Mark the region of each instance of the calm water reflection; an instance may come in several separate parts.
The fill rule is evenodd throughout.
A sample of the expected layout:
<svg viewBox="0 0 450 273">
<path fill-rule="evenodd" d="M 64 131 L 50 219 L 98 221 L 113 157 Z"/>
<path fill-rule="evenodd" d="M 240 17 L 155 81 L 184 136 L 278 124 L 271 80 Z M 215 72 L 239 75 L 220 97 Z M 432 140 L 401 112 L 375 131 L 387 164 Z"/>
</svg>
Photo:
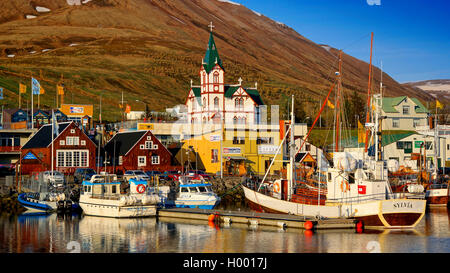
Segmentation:
<svg viewBox="0 0 450 273">
<path fill-rule="evenodd" d="M 352 230 L 337 230 L 319 231 L 313 234 L 306 233 L 302 230 L 294 229 L 283 230 L 275 227 L 260 227 L 254 228 L 240 224 L 234 224 L 219 227 L 206 224 L 202 221 L 184 220 L 172 218 L 116 219 L 76 216 L 60 217 L 55 214 L 47 215 L 24 215 L 12 217 L 0 216 L 0 253 L 44 252 L 63 253 L 74 251 L 98 253 L 111 252 L 117 253 L 160 252 L 192 253 L 197 252 L 214 253 L 231 252 L 244 253 L 267 252 L 283 252 L 298 253 L 307 252 L 356 253 L 377 250 L 384 252 L 408 252 L 450 252 L 450 218 L 447 208 L 432 208 L 414 231 L 369 231 L 359 234 Z"/>
</svg>

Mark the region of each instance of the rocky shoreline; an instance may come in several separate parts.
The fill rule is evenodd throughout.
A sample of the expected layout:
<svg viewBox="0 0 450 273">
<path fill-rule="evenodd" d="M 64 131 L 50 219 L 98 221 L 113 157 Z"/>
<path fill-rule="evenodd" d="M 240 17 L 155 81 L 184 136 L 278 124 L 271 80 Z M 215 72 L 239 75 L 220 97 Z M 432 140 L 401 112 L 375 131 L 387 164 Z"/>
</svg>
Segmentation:
<svg viewBox="0 0 450 273">
<path fill-rule="evenodd" d="M 243 190 L 240 184 L 244 182 L 247 179 L 244 177 L 224 177 L 223 179 L 219 177 L 216 177 L 210 180 L 213 190 L 221 199 L 219 206 L 220 209 L 232 208 L 236 208 L 243 209 L 248 208 Z"/>
<path fill-rule="evenodd" d="M 17 199 L 18 195 L 19 194 L 15 193 L 11 195 L 4 195 L 0 196 L 0 213 L 13 214 L 20 214 L 26 210 L 18 201 Z"/>
</svg>

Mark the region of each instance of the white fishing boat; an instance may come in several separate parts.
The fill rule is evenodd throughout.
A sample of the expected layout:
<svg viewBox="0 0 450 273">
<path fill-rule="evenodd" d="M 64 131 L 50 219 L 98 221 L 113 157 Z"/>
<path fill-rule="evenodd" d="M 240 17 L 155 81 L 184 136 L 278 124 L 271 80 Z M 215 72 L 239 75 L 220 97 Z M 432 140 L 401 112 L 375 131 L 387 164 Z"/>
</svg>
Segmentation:
<svg viewBox="0 0 450 273">
<path fill-rule="evenodd" d="M 79 203 L 85 215 L 100 216 L 107 217 L 122 218 L 143 217 L 156 216 L 156 210 L 159 199 L 156 195 L 151 195 L 147 194 L 147 186 L 144 182 L 136 181 L 130 179 L 130 194 L 121 194 L 120 189 L 120 182 L 115 174 L 102 174 L 95 175 L 88 181 L 83 181 L 82 186 L 82 190 Z"/>
<path fill-rule="evenodd" d="M 200 175 L 187 175 L 179 177 L 179 191 L 176 198 L 174 202 L 176 207 L 183 208 L 189 208 L 212 209 L 221 201 L 220 197 L 215 194 L 212 189 L 212 185 L 204 180 Z"/>
</svg>

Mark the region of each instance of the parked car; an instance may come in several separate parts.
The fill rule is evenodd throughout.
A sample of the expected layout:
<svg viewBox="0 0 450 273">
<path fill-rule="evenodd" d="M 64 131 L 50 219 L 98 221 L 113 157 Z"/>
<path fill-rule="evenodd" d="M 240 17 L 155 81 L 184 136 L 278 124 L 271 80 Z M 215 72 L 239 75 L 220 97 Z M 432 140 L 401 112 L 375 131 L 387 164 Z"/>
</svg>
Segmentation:
<svg viewBox="0 0 450 273">
<path fill-rule="evenodd" d="M 50 184 L 55 187 L 63 187 L 64 185 L 64 176 L 61 172 L 57 171 L 45 171 L 42 173 L 42 181 L 46 182 Z"/>
<path fill-rule="evenodd" d="M 97 174 L 96 171 L 90 168 L 79 168 L 75 170 L 74 177 L 74 183 L 80 183 L 84 180 L 90 180 L 93 175 Z"/>
<path fill-rule="evenodd" d="M 128 182 L 129 180 L 129 179 L 133 178 L 137 180 L 149 180 L 151 179 L 147 174 L 140 170 L 129 170 L 128 172 L 127 170 L 123 176 L 123 179 Z"/>
<path fill-rule="evenodd" d="M 153 171 L 148 171 L 144 172 L 150 177 L 159 176 L 163 173 L 159 171 L 151 170 Z"/>
<path fill-rule="evenodd" d="M 162 175 L 163 178 L 167 180 L 179 180 L 177 179 L 181 176 L 181 172 L 179 171 L 175 171 L 175 170 L 173 171 L 165 171 Z"/>
<path fill-rule="evenodd" d="M 188 173 L 191 175 L 195 175 L 193 174 L 201 176 L 201 177 L 206 180 L 210 180 L 213 178 L 205 172 L 201 170 L 193 170 Z"/>
</svg>

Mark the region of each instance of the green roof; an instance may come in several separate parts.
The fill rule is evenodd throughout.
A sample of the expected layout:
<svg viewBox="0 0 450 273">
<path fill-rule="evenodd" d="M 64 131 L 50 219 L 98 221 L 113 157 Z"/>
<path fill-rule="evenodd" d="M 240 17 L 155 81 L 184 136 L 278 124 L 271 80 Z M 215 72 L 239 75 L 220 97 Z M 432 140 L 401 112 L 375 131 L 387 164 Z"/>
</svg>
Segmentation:
<svg viewBox="0 0 450 273">
<path fill-rule="evenodd" d="M 382 104 L 382 108 L 384 112 L 389 113 L 398 113 L 398 111 L 393 107 L 396 106 L 407 97 L 406 96 L 402 96 L 400 97 L 383 97 Z"/>
<path fill-rule="evenodd" d="M 382 137 L 382 146 L 385 146 L 398 141 L 409 136 L 413 134 L 415 134 L 415 132 L 407 132 L 409 133 L 395 134 L 383 134 Z"/>
<path fill-rule="evenodd" d="M 411 100 L 416 104 L 415 111 L 416 109 L 416 113 L 429 113 L 428 109 L 416 98 L 411 98 Z"/>
<path fill-rule="evenodd" d="M 215 43 L 214 40 L 212 32 L 211 31 L 206 53 L 205 56 L 203 65 L 205 70 L 209 74 L 210 72 L 215 66 L 217 63 L 223 70 L 223 65 L 218 53 L 218 51 Z"/>
<path fill-rule="evenodd" d="M 226 86 L 224 87 L 225 91 L 224 89 L 225 95 L 225 97 L 229 98 L 233 96 L 232 95 L 242 86 Z"/>
<path fill-rule="evenodd" d="M 382 108 L 385 113 L 399 113 L 394 107 L 401 103 L 404 99 L 409 98 L 406 96 L 401 96 L 399 97 L 385 97 L 384 96 L 382 104 L 383 102 Z M 412 101 L 416 104 L 415 108 L 415 112 L 418 113 L 429 113 L 428 109 L 416 98 L 411 98 Z"/>
<path fill-rule="evenodd" d="M 264 104 L 260 95 L 256 88 L 247 88 L 245 90 L 253 100 L 256 104 L 260 105 L 264 105 Z"/>
<path fill-rule="evenodd" d="M 200 97 L 201 95 L 201 88 L 199 87 L 193 87 L 192 90 L 194 94 L 196 97 Z"/>
</svg>

